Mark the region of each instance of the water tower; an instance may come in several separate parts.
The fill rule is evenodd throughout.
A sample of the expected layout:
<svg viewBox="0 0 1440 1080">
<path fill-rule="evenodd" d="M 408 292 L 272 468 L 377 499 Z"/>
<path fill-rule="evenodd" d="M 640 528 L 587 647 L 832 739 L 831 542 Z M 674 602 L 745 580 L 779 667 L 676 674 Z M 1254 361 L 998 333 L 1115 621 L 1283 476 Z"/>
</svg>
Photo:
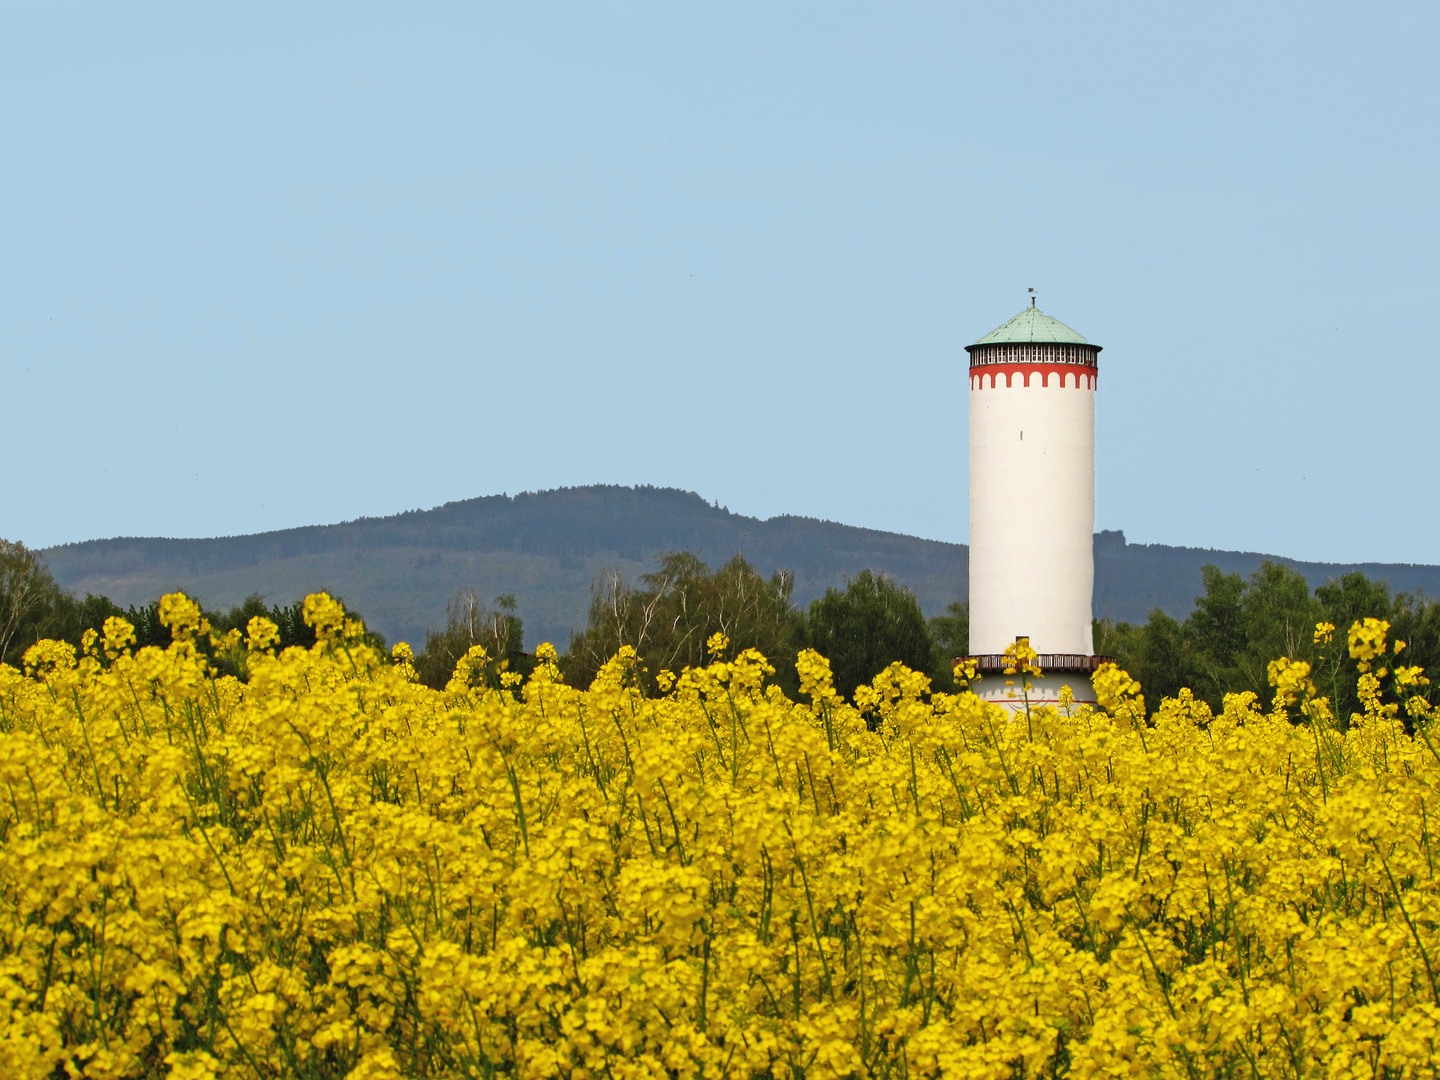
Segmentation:
<svg viewBox="0 0 1440 1080">
<path fill-rule="evenodd" d="M 970 539 L 969 562 L 970 648 L 982 676 L 975 689 L 983 698 L 1014 704 L 1007 696 L 1004 651 L 1020 637 L 1028 638 L 1046 675 L 1032 682 L 1031 704 L 1057 701 L 1062 684 L 1070 686 L 1077 702 L 1095 702 L 1089 676 L 1101 660 L 1093 655 L 1092 617 L 1095 444 L 1094 400 L 1101 348 L 1039 309 L 1032 305 L 968 347 L 970 386 Z"/>
</svg>

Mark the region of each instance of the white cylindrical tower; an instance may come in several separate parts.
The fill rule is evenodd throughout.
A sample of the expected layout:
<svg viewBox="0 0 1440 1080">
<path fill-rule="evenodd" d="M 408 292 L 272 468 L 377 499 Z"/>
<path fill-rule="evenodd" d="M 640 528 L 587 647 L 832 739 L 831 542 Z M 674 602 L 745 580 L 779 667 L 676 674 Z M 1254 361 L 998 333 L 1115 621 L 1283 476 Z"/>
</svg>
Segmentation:
<svg viewBox="0 0 1440 1080">
<path fill-rule="evenodd" d="M 1088 676 L 1094 667 L 1092 625 L 1094 497 L 1094 404 L 1100 348 L 1034 306 L 1028 308 L 966 349 L 970 355 L 970 540 L 969 563 L 970 649 L 984 675 L 977 689 L 983 697 L 1006 698 L 1002 653 L 1020 637 L 1027 637 L 1047 674 L 1038 681 L 1031 701 L 1054 701 L 1062 684 L 1071 686 L 1077 703 L 1095 700 Z"/>
</svg>

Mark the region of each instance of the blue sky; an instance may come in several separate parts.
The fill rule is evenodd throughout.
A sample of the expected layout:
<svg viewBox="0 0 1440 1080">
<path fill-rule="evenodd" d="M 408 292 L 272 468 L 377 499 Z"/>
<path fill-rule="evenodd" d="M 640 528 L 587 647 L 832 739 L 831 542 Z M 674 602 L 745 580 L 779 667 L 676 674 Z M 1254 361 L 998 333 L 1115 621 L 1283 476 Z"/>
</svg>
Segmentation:
<svg viewBox="0 0 1440 1080">
<path fill-rule="evenodd" d="M 959 542 L 967 538 L 965 345 L 1015 314 L 1033 285 L 1043 308 L 1105 347 L 1098 407 L 1097 528 L 1123 528 L 1130 540 L 1268 551 L 1305 559 L 1440 562 L 1435 412 L 1440 387 L 1438 5 L 712 4 L 673 5 L 275 4 L 0 5 L 0 356 L 9 480 L 0 499 L 0 535 L 36 546 L 111 535 L 213 536 L 379 515 L 485 494 L 600 482 L 675 485 L 757 517 L 790 512 Z"/>
</svg>

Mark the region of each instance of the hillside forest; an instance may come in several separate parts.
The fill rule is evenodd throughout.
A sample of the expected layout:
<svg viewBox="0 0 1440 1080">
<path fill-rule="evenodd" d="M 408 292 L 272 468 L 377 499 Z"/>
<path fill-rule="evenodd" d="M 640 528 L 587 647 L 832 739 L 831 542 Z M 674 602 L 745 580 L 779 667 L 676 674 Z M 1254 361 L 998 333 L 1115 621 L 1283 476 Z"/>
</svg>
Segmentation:
<svg viewBox="0 0 1440 1080">
<path fill-rule="evenodd" d="M 955 690 L 950 661 L 968 652 L 968 605 L 958 598 L 940 615 L 926 619 L 913 592 L 886 575 L 865 570 L 802 607 L 793 601 L 794 576 L 784 569 L 766 577 L 740 555 L 713 569 L 690 551 L 660 555 L 655 569 L 630 582 L 617 570 L 594 581 L 586 628 L 571 636 L 560 663 L 568 681 L 587 686 L 605 662 L 624 644 L 636 648 L 640 677 L 652 691 L 670 674 L 707 662 L 706 643 L 716 632 L 726 636 L 730 655 L 755 647 L 776 667 L 774 682 L 793 697 L 800 690 L 794 662 L 800 649 L 813 648 L 831 660 L 836 689 L 848 696 L 894 661 L 928 674 L 936 691 Z M 1095 620 L 1094 649 L 1137 678 L 1151 707 L 1187 688 L 1219 710 L 1226 694 L 1250 691 L 1264 702 L 1270 694 L 1266 664 L 1276 656 L 1316 662 L 1315 626 L 1325 621 L 1343 630 L 1362 618 L 1389 622 L 1392 637 L 1406 642 L 1408 662 L 1430 670 L 1440 664 L 1440 603 L 1402 592 L 1355 570 L 1312 589 L 1301 572 L 1267 560 L 1248 577 L 1205 566 L 1202 591 L 1183 622 L 1155 608 L 1143 624 Z M 107 617 L 122 616 L 136 628 L 136 647 L 169 645 L 171 635 L 159 618 L 159 599 L 123 607 L 100 595 L 76 596 L 57 585 L 39 555 L 17 542 L 0 540 L 0 661 L 19 667 L 26 649 L 45 637 L 80 645 L 86 630 L 100 631 Z M 415 666 L 423 683 L 440 689 L 473 645 L 485 647 L 492 677 L 532 666 L 515 597 L 506 593 L 487 603 L 472 590 L 461 590 L 450 600 L 444 625 L 428 629 Z M 251 618 L 263 614 L 280 628 L 279 647 L 313 645 L 316 634 L 302 619 L 302 604 L 275 605 L 256 594 L 225 610 L 203 611 L 213 630 L 243 632 Z M 1356 662 L 1346 660 L 1322 673 L 1342 718 L 1358 707 Z M 221 671 L 231 661 L 215 656 Z"/>
<path fill-rule="evenodd" d="M 906 585 L 928 616 L 943 615 L 951 603 L 969 596 L 967 545 L 790 515 L 760 519 L 735 513 L 692 492 L 646 486 L 593 485 L 459 500 L 426 510 L 245 535 L 209 538 L 110 538 L 59 545 L 37 552 L 58 584 L 77 595 L 107 596 L 121 607 L 143 606 L 159 596 L 180 591 L 225 611 L 256 593 L 290 601 L 318 591 L 345 597 L 364 612 L 367 626 L 394 642 L 421 643 L 428 629 L 444 626 L 457 592 L 469 586 L 486 599 L 513 594 L 531 647 L 547 641 L 563 648 L 573 630 L 585 627 L 595 583 L 619 574 L 632 585 L 655 568 L 665 552 L 690 552 L 715 567 L 739 553 L 766 578 L 782 568 L 792 576 L 791 602 L 802 610 L 865 568 Z M 1094 533 L 1093 613 L 1097 617 L 1143 625 L 1155 607 L 1183 622 L 1202 588 L 1201 567 L 1208 564 L 1248 578 L 1266 559 L 1296 568 L 1313 588 L 1356 570 L 1396 591 L 1440 597 L 1440 566 L 1366 562 L 1316 563 L 1275 554 L 1130 542 L 1118 529 Z"/>
</svg>

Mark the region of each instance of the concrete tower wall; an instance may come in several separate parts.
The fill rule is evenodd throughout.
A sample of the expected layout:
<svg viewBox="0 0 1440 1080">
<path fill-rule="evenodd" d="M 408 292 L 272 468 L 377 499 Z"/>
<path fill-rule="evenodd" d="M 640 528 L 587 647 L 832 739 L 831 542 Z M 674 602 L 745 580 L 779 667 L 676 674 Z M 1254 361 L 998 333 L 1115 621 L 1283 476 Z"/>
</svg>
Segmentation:
<svg viewBox="0 0 1440 1080">
<path fill-rule="evenodd" d="M 1093 654 L 1092 618 L 1094 499 L 1095 369 L 1059 364 L 1001 364 L 970 368 L 970 653 L 1000 654 L 1020 635 L 1029 635 L 1031 646 L 1041 653 Z"/>
</svg>

